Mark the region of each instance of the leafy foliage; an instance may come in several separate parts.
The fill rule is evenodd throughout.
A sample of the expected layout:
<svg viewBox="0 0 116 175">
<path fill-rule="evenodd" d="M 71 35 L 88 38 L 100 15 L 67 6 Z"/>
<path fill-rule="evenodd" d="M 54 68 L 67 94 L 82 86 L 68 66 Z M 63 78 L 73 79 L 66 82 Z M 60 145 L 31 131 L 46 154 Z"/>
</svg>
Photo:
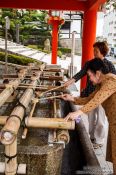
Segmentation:
<svg viewBox="0 0 116 175">
<path fill-rule="evenodd" d="M 63 53 L 63 54 L 70 53 L 71 53 L 71 49 L 67 48 L 58 47 L 60 48 L 57 49 Z"/>
<path fill-rule="evenodd" d="M 28 63 L 32 63 L 35 62 L 39 64 L 42 63 L 38 61 L 33 59 L 22 56 L 20 56 L 12 54 L 8 54 L 8 62 L 11 63 L 23 65 L 28 65 Z M 5 53 L 4 52 L 0 52 L 0 61 L 6 62 L 5 61 Z"/>
<path fill-rule="evenodd" d="M 46 39 L 46 37 L 51 37 L 49 25 L 45 22 L 45 18 L 47 14 L 47 12 L 46 11 L 28 10 L 10 9 L 2 9 L 1 11 L 0 24 L 2 27 L 0 31 L 0 34 L 3 38 L 5 35 L 4 31 L 5 27 L 5 17 L 8 16 L 10 20 L 10 28 L 8 31 L 8 38 L 11 40 L 16 41 L 16 24 L 19 24 L 20 30 L 20 43 L 21 41 L 24 45 L 25 41 L 26 41 L 30 39 L 34 40 L 38 40 L 41 36 L 43 38 L 42 41 Z"/>
<path fill-rule="evenodd" d="M 107 0 L 106 7 L 106 9 L 110 9 L 112 6 L 115 10 L 116 8 L 116 0 Z"/>
</svg>

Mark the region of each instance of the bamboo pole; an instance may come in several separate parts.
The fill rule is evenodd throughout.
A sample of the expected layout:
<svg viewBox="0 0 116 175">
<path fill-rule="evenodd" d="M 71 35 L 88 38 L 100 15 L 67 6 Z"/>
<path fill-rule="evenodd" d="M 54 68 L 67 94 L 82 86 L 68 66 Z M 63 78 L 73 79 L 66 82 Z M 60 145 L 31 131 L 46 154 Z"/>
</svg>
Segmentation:
<svg viewBox="0 0 116 175">
<path fill-rule="evenodd" d="M 26 124 L 28 127 L 43 128 L 60 129 L 58 128 L 63 129 L 69 129 L 73 130 L 75 127 L 75 122 L 71 121 L 65 122 L 63 118 L 45 118 L 33 117 L 31 121 L 31 118 L 27 117 L 25 121 L 26 121 Z M 0 116 L 0 125 L 4 125 L 8 117 L 9 116 Z"/>
<path fill-rule="evenodd" d="M 45 80 L 53 81 L 54 80 L 61 80 L 62 81 L 63 80 L 62 76 L 41 76 L 40 79 Z"/>
<path fill-rule="evenodd" d="M 61 69 L 54 69 L 50 68 L 52 69 L 44 69 L 44 71 L 45 71 L 48 72 L 46 71 L 53 72 L 61 72 Z"/>
<path fill-rule="evenodd" d="M 57 116 L 56 101 L 56 98 L 54 98 L 53 103 L 53 110 L 54 118 L 58 117 Z M 53 132 L 53 137 L 55 141 L 56 139 L 56 129 L 54 129 Z M 54 95 L 55 97 L 55 93 L 54 91 Z"/>
<path fill-rule="evenodd" d="M 58 96 L 53 96 L 53 98 L 55 98 L 53 102 L 54 115 L 54 118 L 58 117 L 57 116 L 56 101 L 56 98 L 61 96 L 62 95 Z M 50 98 L 49 96 L 48 98 Z M 44 99 L 45 99 L 45 98 L 44 97 Z"/>
<path fill-rule="evenodd" d="M 66 87 L 63 85 L 61 86 L 55 87 L 51 89 L 41 93 L 39 96 L 41 96 L 49 92 L 60 89 L 61 88 Z"/>
<path fill-rule="evenodd" d="M 38 101 L 39 100 L 35 98 L 33 101 L 33 105 L 31 111 L 29 115 L 29 117 L 30 119 L 33 115 L 36 105 Z M 22 139 L 25 139 L 27 135 L 28 129 L 29 128 L 24 128 L 23 134 L 22 135 Z"/>
<path fill-rule="evenodd" d="M 5 78 L 18 78 L 18 75 L 16 74 L 3 74 L 2 77 Z"/>
<path fill-rule="evenodd" d="M 56 141 L 59 142 L 64 142 L 65 144 L 69 143 L 70 139 L 70 137 L 68 131 L 69 130 L 58 130 L 55 132 L 56 136 Z M 56 106 L 56 99 L 54 99 L 54 113 L 55 117 L 58 117 L 56 116 L 61 117 L 61 114 L 57 111 Z M 59 108 L 62 108 L 61 107 L 59 103 L 58 102 Z M 60 111 L 62 110 L 60 109 Z"/>
<path fill-rule="evenodd" d="M 17 156 L 11 159 L 11 160 L 6 157 L 5 160 L 5 175 L 15 175 L 17 171 L 17 165 L 18 167 L 17 162 Z M 10 156 L 8 157 L 15 156 L 17 153 L 17 138 L 15 138 L 14 142 L 12 144 L 8 145 L 5 146 L 5 155 Z"/>
<path fill-rule="evenodd" d="M 60 68 L 45 68 L 44 71 L 57 72 L 61 72 L 62 69 Z M 36 71 L 34 70 L 39 71 L 40 69 L 41 68 L 34 67 L 33 66 L 32 71 Z"/>
<path fill-rule="evenodd" d="M 0 107 L 5 103 L 10 96 L 14 91 L 16 88 L 17 90 L 17 88 L 20 83 L 24 78 L 26 71 L 25 69 L 23 72 L 21 72 L 18 74 L 19 78 L 13 81 L 8 84 L 6 84 L 6 88 L 0 93 Z"/>
<path fill-rule="evenodd" d="M 63 118 L 45 118 L 33 117 L 31 121 L 31 118 L 27 117 L 25 121 L 26 121 L 26 125 L 29 127 L 36 127 L 40 128 L 44 127 L 42 128 L 60 129 L 58 128 L 64 129 L 68 129 L 68 128 L 73 130 L 75 127 L 75 122 L 71 121 L 65 122 Z M 0 124 L 3 125 L 4 125 L 8 117 L 9 116 L 0 116 Z M 31 112 L 33 112 L 32 110 Z M 37 125 L 36 123 L 37 121 Z M 34 107 L 33 108 L 34 110 Z M 36 126 L 33 126 L 34 125 Z"/>
<path fill-rule="evenodd" d="M 62 96 L 60 95 L 55 95 L 57 96 L 53 96 L 42 98 L 38 99 L 38 101 L 51 99 L 60 98 Z"/>
<path fill-rule="evenodd" d="M 0 125 L 4 125 L 8 117 L 9 116 L 0 116 Z"/>
<path fill-rule="evenodd" d="M 25 83 L 20 83 L 20 85 L 19 86 L 34 86 L 30 83 L 29 85 L 28 83 L 25 84 Z M 46 85 L 38 85 L 36 87 L 49 87 L 49 86 Z M 50 87 L 51 87 L 51 86 Z M 52 86 L 53 87 L 53 86 Z"/>
<path fill-rule="evenodd" d="M 70 139 L 70 137 L 68 131 L 69 130 L 58 130 L 56 134 L 56 137 L 58 142 L 61 141 L 65 142 L 66 144 L 69 143 Z"/>
<path fill-rule="evenodd" d="M 67 122 L 62 118 L 40 118 L 36 117 L 28 118 L 28 116 L 25 120 L 26 126 L 28 127 L 41 128 L 56 129 L 68 129 L 73 130 L 75 127 L 75 122 L 73 121 L 67 121 Z"/>
</svg>

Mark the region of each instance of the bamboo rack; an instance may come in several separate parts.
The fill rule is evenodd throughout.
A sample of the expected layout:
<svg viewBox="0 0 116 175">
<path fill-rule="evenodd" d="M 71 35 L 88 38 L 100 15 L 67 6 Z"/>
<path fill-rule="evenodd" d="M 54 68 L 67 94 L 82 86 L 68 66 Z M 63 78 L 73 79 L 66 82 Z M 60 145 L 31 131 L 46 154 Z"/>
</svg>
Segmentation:
<svg viewBox="0 0 116 175">
<path fill-rule="evenodd" d="M 16 155 L 17 151 L 17 135 L 20 125 L 20 120 L 21 122 L 23 118 L 25 113 L 25 110 L 28 106 L 33 96 L 33 89 L 27 89 L 19 100 L 20 102 L 13 110 L 10 116 L 11 116 L 6 122 L 5 126 L 2 128 L 1 133 L 1 141 L 5 146 L 5 151 L 6 155 L 10 156 L 14 155 L 12 156 Z M 17 157 L 14 157 L 8 164 L 7 159 L 6 157 L 5 162 L 5 174 L 8 175 L 15 175 L 17 171 Z M 39 79 L 41 72 L 38 72 L 38 75 L 31 77 L 31 83 L 32 83 L 35 88 L 37 84 L 37 82 L 38 78 Z M 20 77 L 22 76 L 21 74 Z"/>
<path fill-rule="evenodd" d="M 37 86 L 38 80 L 45 66 L 43 65 L 42 65 L 39 70 L 38 72 L 32 74 L 29 79 L 31 84 L 26 85 L 22 85 L 22 89 L 23 88 L 27 89 L 25 91 L 19 100 L 19 102 L 13 110 L 10 115 L 10 117 L 6 116 L 0 116 L 0 125 L 4 125 L 4 126 L 1 131 L 1 139 L 0 137 L 1 143 L 5 145 L 5 152 L 6 156 L 5 161 L 5 174 L 8 175 L 15 175 L 17 172 L 17 156 L 13 157 L 12 160 L 8 161 L 9 159 L 7 156 L 12 156 L 17 155 L 17 134 L 20 127 L 20 122 L 23 118 L 25 113 L 25 108 L 26 110 L 28 106 L 32 99 L 34 94 L 34 90 L 37 88 L 46 87 L 44 86 Z M 28 128 L 29 127 L 47 128 L 50 129 L 74 129 L 75 127 L 75 123 L 74 121 L 70 121 L 66 122 L 62 119 L 56 118 L 56 99 L 54 99 L 54 114 L 55 118 L 42 118 L 32 117 L 36 106 L 37 102 L 42 99 L 36 99 L 33 103 L 31 111 L 28 118 L 25 119 L 25 122 Z M 0 101 L 0 105 L 4 104 L 4 103 L 8 97 L 12 94 L 15 89 L 20 88 L 21 88 L 21 81 L 25 79 L 27 74 L 26 69 L 25 71 L 21 70 L 18 74 L 18 79 L 16 75 L 5 75 L 5 76 L 10 78 L 14 78 L 16 77 L 17 79 L 13 81 L 7 85 L 5 85 L 6 87 L 7 88 L 2 91 L 6 94 L 5 99 L 2 93 L 0 95 L 2 94 L 3 102 Z M 47 79 L 51 78 L 50 79 L 54 80 L 54 78 L 58 81 L 61 77 L 57 76 L 53 77 L 48 75 Z M 55 96 L 47 97 L 42 100 L 48 99 L 59 98 L 60 96 L 61 95 L 57 95 Z M 26 127 L 22 136 L 25 139 L 27 134 L 28 129 Z M 47 90 L 50 91 L 62 88 L 60 87 L 55 87 L 51 89 Z M 31 72 L 32 66 L 29 66 L 27 69 Z M 8 92 L 4 90 L 8 89 L 9 94 L 5 93 Z M 4 88 L 4 85 L 0 87 Z"/>
<path fill-rule="evenodd" d="M 8 140 L 5 140 L 4 136 L 2 137 L 1 142 L 4 144 L 8 144 L 12 143 L 15 138 L 16 134 L 17 135 L 20 125 L 20 120 L 16 117 L 14 116 L 18 116 L 22 121 L 24 114 L 24 110 L 25 110 L 19 103 L 19 106 L 15 107 L 11 114 L 12 117 L 8 119 L 8 120 L 5 125 L 2 129 L 2 131 L 5 131 L 3 132 L 4 134 L 6 130 L 7 132 L 8 130 L 11 135 L 11 140 L 7 141 Z M 33 89 L 27 89 L 19 100 L 22 105 L 26 108 L 27 108 L 32 98 L 33 94 Z M 37 79 L 38 79 L 40 75 L 39 73 L 35 80 L 32 80 L 33 87 L 34 85 L 36 88 L 37 83 Z"/>
</svg>

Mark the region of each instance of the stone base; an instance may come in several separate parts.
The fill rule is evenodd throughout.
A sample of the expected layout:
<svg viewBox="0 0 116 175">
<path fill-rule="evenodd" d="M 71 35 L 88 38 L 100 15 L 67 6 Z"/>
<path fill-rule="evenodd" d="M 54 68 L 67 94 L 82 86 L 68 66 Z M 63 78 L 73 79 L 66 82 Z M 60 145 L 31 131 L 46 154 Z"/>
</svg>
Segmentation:
<svg viewBox="0 0 116 175">
<path fill-rule="evenodd" d="M 62 153 L 63 155 L 63 145 L 58 144 L 51 146 L 48 145 L 43 135 L 41 135 L 47 133 L 47 132 L 40 130 L 37 129 L 36 132 L 32 129 L 29 129 L 29 136 L 27 136 L 27 139 L 23 140 L 18 138 L 18 164 L 26 164 L 27 169 L 26 170 L 26 175 L 61 175 Z M 4 154 L 4 145 L 0 145 L 0 162 L 4 162 L 5 161 Z"/>
</svg>

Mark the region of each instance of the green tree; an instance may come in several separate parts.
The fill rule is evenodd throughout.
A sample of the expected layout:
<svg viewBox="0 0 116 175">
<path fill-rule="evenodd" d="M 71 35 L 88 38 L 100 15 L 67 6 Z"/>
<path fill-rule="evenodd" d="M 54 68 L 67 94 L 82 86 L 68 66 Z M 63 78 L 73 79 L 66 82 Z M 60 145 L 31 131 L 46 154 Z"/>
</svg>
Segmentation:
<svg viewBox="0 0 116 175">
<path fill-rule="evenodd" d="M 29 39 L 30 38 L 35 38 L 35 39 L 43 37 L 50 37 L 50 29 L 48 25 L 44 20 L 47 14 L 47 12 L 46 11 L 28 10 L 10 9 L 2 9 L 1 12 L 0 20 L 0 24 L 2 27 L 0 31 L 0 36 L 4 37 L 5 35 L 4 31 L 5 27 L 5 16 L 8 16 L 10 20 L 10 29 L 8 31 L 8 38 L 14 40 L 12 41 L 16 41 L 16 24 L 19 24 L 20 28 L 20 41 L 24 42 L 24 41 Z"/>
<path fill-rule="evenodd" d="M 116 0 L 107 0 L 106 5 L 106 9 L 110 9 L 111 7 L 112 6 L 115 10 L 116 8 Z"/>
</svg>

